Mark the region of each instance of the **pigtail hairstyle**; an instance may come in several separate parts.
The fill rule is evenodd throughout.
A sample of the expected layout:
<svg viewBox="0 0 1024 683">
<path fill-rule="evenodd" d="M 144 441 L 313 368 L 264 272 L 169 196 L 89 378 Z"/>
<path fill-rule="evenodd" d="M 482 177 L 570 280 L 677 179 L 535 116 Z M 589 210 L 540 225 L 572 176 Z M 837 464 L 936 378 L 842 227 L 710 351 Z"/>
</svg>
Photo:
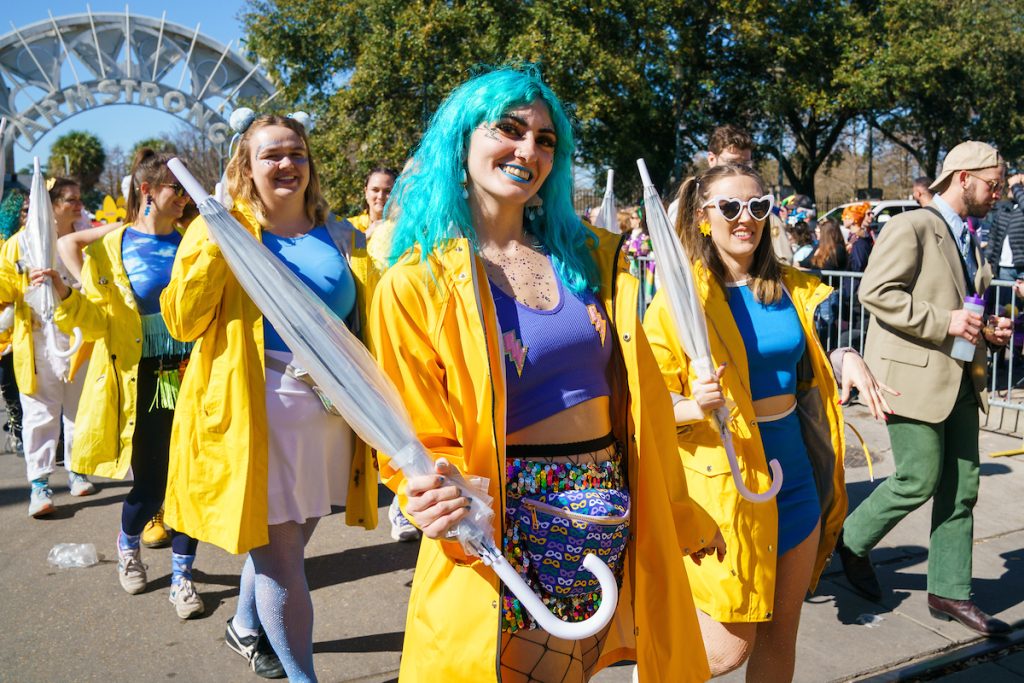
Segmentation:
<svg viewBox="0 0 1024 683">
<path fill-rule="evenodd" d="M 385 209 L 385 215 L 396 218 L 389 264 L 394 264 L 417 247 L 424 257 L 454 238 L 465 237 L 477 248 L 478 243 L 467 200 L 462 195 L 470 137 L 480 124 L 496 121 L 510 110 L 541 100 L 548 108 L 557 138 L 551 172 L 532 201 L 541 200 L 542 211 L 526 211 L 523 224 L 549 252 L 560 277 L 574 293 L 597 289 L 598 277 L 596 265 L 588 247 L 596 245 L 596 239 L 575 213 L 572 201 L 572 164 L 575 146 L 572 126 L 560 101 L 542 80 L 535 67 L 526 66 L 501 67 L 466 81 L 451 93 L 433 116 L 407 170 L 399 177 Z"/>
<path fill-rule="evenodd" d="M 711 168 L 699 177 L 687 179 L 681 187 L 679 193 L 680 205 L 676 229 L 688 254 L 693 262 L 701 261 L 721 287 L 725 288 L 726 270 L 718 250 L 710 236 L 704 236 L 698 227 L 705 218 L 705 210 L 700 207 L 714 194 L 714 185 L 723 178 L 745 176 L 754 179 L 763 193 L 765 185 L 761 177 L 753 170 L 745 166 L 723 164 Z M 783 290 L 781 265 L 774 255 L 770 234 L 769 215 L 763 222 L 759 240 L 750 269 L 750 288 L 756 300 L 762 303 L 775 303 L 781 298 Z"/>
<path fill-rule="evenodd" d="M 167 167 L 167 162 L 178 155 L 166 152 L 158 152 L 148 147 L 139 149 L 136 153 L 130 172 L 131 181 L 126 202 L 126 223 L 133 223 L 137 221 L 144 198 L 142 195 L 141 186 L 143 182 L 147 182 L 150 186 L 156 186 L 171 179 L 171 175 Z"/>
<path fill-rule="evenodd" d="M 306 149 L 309 173 L 309 180 L 304 195 L 306 216 L 317 226 L 326 224 L 327 206 L 323 197 L 305 126 L 296 118 L 274 115 L 261 115 L 256 117 L 240 135 L 237 145 L 227 167 L 228 191 L 231 196 L 246 203 L 251 209 L 261 226 L 267 227 L 266 206 L 259 195 L 252 178 L 251 151 L 251 138 L 255 131 L 265 126 L 282 126 L 290 129 L 299 135 Z"/>
</svg>

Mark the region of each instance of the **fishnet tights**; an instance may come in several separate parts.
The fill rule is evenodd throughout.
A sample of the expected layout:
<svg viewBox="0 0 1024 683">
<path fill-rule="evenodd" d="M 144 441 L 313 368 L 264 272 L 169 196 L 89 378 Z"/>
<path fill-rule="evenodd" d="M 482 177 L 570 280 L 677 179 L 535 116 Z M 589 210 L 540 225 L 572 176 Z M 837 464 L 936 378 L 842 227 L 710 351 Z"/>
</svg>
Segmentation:
<svg viewBox="0 0 1024 683">
<path fill-rule="evenodd" d="M 581 641 L 570 641 L 557 638 L 540 629 L 519 630 L 514 633 L 502 633 L 501 650 L 501 679 L 503 683 L 583 683 L 589 680 L 597 663 L 600 647 L 608 632 L 607 628 L 600 633 Z"/>
</svg>

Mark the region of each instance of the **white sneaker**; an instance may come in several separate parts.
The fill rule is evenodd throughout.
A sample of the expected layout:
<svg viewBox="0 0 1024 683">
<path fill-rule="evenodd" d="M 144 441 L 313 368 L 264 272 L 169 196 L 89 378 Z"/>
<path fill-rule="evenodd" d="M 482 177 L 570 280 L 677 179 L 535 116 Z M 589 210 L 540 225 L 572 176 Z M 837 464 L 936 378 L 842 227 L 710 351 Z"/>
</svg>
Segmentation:
<svg viewBox="0 0 1024 683">
<path fill-rule="evenodd" d="M 192 579 L 181 578 L 177 584 L 172 583 L 169 595 L 169 600 L 175 607 L 177 615 L 182 619 L 186 619 L 203 614 L 205 610 L 203 602 L 201 598 L 196 591 Z"/>
<path fill-rule="evenodd" d="M 94 484 L 88 480 L 86 476 L 72 471 L 69 475 L 69 487 L 71 496 L 79 497 L 92 495 L 96 493 L 96 488 Z"/>
<path fill-rule="evenodd" d="M 388 516 L 391 527 L 390 534 L 393 540 L 400 542 L 412 542 L 420 539 L 421 535 L 421 531 L 417 528 L 405 517 L 400 508 L 397 497 L 393 499 L 388 511 Z"/>
<path fill-rule="evenodd" d="M 142 592 L 147 584 L 146 570 L 147 566 L 140 561 L 140 549 L 124 549 L 118 548 L 119 559 L 117 569 L 119 581 L 123 589 L 130 594 L 137 594 Z"/>
<path fill-rule="evenodd" d="M 51 514 L 55 511 L 55 507 L 52 501 L 52 491 L 48 485 L 37 486 L 33 484 L 30 495 L 29 516 L 37 518 Z"/>
</svg>

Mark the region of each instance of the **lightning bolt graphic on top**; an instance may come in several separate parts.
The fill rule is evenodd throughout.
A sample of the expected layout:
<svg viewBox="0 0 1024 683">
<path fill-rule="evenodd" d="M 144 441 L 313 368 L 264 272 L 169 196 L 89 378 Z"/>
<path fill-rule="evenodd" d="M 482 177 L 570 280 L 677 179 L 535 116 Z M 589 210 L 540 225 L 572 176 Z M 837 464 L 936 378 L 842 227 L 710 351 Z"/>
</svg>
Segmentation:
<svg viewBox="0 0 1024 683">
<path fill-rule="evenodd" d="M 505 354 L 513 364 L 517 371 L 517 376 L 521 377 L 525 364 L 528 347 L 524 346 L 514 330 L 503 333 L 502 339 L 505 350 Z"/>
</svg>

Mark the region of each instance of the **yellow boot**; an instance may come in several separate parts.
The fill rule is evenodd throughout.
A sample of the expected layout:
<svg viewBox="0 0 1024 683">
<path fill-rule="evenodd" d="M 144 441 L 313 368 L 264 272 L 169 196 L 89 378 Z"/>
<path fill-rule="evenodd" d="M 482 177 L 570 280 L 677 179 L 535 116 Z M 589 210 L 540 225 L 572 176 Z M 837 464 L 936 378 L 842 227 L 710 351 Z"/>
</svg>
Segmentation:
<svg viewBox="0 0 1024 683">
<path fill-rule="evenodd" d="M 167 546 L 170 541 L 170 535 L 168 529 L 163 523 L 163 509 L 162 508 L 157 513 L 146 525 L 141 535 L 141 543 L 148 548 L 159 548 Z"/>
</svg>

